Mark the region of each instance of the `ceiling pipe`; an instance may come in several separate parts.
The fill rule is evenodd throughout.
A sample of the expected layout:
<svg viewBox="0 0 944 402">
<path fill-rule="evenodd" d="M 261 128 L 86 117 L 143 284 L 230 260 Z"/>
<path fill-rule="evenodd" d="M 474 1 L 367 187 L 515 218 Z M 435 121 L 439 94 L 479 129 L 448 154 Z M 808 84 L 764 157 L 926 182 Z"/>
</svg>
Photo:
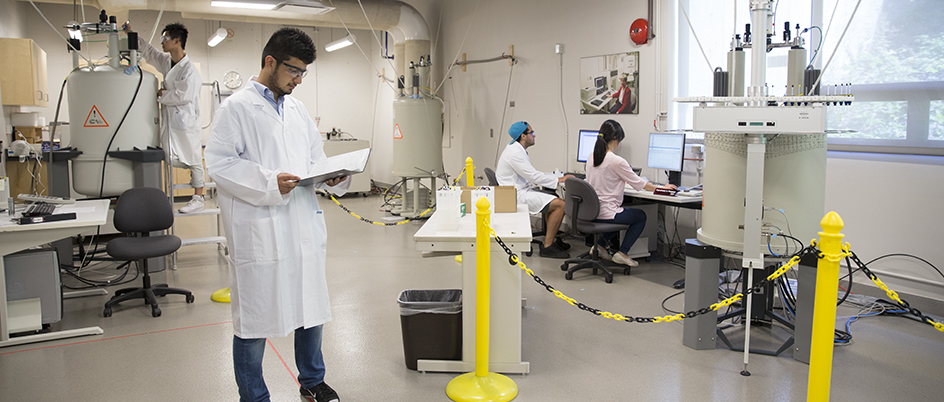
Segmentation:
<svg viewBox="0 0 944 402">
<path fill-rule="evenodd" d="M 209 1 L 171 1 L 166 2 L 165 12 L 172 11 L 181 12 L 182 18 L 212 21 L 257 23 L 342 28 L 367 30 L 388 31 L 394 39 L 394 65 L 399 75 L 405 75 L 410 61 L 417 62 L 421 56 L 425 57 L 431 54 L 430 31 L 427 23 L 420 13 L 410 5 L 397 0 L 362 0 L 360 5 L 357 0 L 326 0 L 326 4 L 337 8 L 333 11 L 322 15 L 315 15 L 267 11 L 211 7 Z M 164 1 L 118 0 L 85 0 L 84 5 L 104 9 L 111 15 L 118 15 L 120 20 L 126 20 L 129 10 L 146 10 L 159 11 Z M 73 0 L 35 0 L 39 3 L 72 4 Z"/>
</svg>

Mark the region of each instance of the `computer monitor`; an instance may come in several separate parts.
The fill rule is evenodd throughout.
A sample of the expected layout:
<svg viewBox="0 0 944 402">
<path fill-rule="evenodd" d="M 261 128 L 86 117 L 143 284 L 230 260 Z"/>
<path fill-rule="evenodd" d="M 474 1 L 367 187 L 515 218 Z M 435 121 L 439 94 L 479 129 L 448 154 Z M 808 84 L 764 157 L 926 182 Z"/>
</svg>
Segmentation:
<svg viewBox="0 0 944 402">
<path fill-rule="evenodd" d="M 647 167 L 666 170 L 674 173 L 669 173 L 669 183 L 679 185 L 680 174 L 677 173 L 682 171 L 685 145 L 685 135 L 682 133 L 650 133 L 649 142 Z"/>
<path fill-rule="evenodd" d="M 586 163 L 590 154 L 593 152 L 599 134 L 599 130 L 587 130 L 583 129 L 579 131 L 577 151 L 577 162 Z"/>
<path fill-rule="evenodd" d="M 604 76 L 599 76 L 601 77 L 597 77 L 594 79 L 594 83 L 597 93 L 598 94 L 599 94 L 605 91 L 606 87 L 606 77 Z"/>
</svg>

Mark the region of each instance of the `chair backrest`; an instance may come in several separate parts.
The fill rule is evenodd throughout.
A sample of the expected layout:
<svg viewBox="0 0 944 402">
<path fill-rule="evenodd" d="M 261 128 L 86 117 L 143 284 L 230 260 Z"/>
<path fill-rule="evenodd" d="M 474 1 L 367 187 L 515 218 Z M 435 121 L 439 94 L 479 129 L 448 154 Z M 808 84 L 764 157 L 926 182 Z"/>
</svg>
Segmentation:
<svg viewBox="0 0 944 402">
<path fill-rule="evenodd" d="M 499 185 L 494 170 L 488 167 L 486 167 L 483 169 L 486 176 L 487 180 L 489 186 L 497 186 Z"/>
<path fill-rule="evenodd" d="M 581 179 L 574 177 L 568 177 L 565 181 L 565 214 L 572 217 L 573 220 L 588 221 L 592 221 L 596 219 L 600 211 L 600 202 L 596 192 L 589 183 Z"/>
<path fill-rule="evenodd" d="M 172 226 L 174 220 L 172 208 L 167 196 L 162 190 L 151 187 L 136 187 L 124 191 L 118 199 L 114 215 L 114 224 L 116 229 L 125 233 L 138 233 L 164 230 Z"/>
</svg>

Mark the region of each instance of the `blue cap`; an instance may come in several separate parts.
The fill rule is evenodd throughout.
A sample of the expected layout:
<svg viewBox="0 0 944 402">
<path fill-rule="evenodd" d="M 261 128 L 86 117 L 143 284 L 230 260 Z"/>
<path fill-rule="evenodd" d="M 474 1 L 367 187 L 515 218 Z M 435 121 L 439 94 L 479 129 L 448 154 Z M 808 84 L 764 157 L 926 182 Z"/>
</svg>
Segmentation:
<svg viewBox="0 0 944 402">
<path fill-rule="evenodd" d="M 519 121 L 511 125 L 508 131 L 509 135 L 511 136 L 512 140 L 509 145 L 514 143 L 520 138 L 521 134 L 527 131 L 528 123 L 523 121 Z"/>
</svg>

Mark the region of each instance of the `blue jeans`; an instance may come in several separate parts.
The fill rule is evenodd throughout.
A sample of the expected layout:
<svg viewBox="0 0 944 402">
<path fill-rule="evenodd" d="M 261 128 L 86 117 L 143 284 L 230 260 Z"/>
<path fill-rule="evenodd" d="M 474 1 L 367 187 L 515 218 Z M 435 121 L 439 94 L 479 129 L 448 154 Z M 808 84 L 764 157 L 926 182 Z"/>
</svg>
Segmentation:
<svg viewBox="0 0 944 402">
<path fill-rule="evenodd" d="M 258 402 L 269 401 L 270 396 L 264 381 L 262 369 L 263 356 L 266 346 L 266 338 L 244 339 L 234 336 L 233 341 L 233 352 L 235 375 L 241 402 Z M 307 389 L 324 382 L 325 368 L 321 346 L 323 325 L 319 325 L 308 329 L 301 328 L 295 329 L 295 355 L 296 365 L 299 372 L 298 380 L 302 387 Z"/>
<path fill-rule="evenodd" d="M 624 207 L 622 212 L 617 213 L 613 219 L 597 219 L 596 222 L 611 223 L 629 225 L 619 250 L 621 252 L 628 255 L 631 248 L 642 232 L 645 228 L 647 217 L 644 211 L 637 209 Z M 601 246 L 605 248 L 611 238 L 619 234 L 616 232 L 611 232 L 602 235 L 598 243 Z"/>
</svg>

